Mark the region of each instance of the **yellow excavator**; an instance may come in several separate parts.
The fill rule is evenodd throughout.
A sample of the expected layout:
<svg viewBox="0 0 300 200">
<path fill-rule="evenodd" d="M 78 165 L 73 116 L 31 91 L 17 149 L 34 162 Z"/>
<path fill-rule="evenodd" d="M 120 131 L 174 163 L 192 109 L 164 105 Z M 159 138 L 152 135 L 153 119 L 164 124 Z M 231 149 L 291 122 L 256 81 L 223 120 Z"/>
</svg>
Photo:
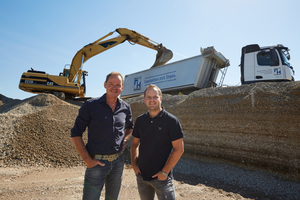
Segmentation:
<svg viewBox="0 0 300 200">
<path fill-rule="evenodd" d="M 171 59 L 173 55 L 172 51 L 168 50 L 161 44 L 159 44 L 140 34 L 135 31 L 124 28 L 119 28 L 114 31 L 109 33 L 96 41 L 85 46 L 74 55 L 73 59 L 69 69 L 64 68 L 63 73 L 60 73 L 59 76 L 46 74 L 45 72 L 41 71 L 37 71 L 33 69 L 27 71 L 23 73 L 19 84 L 19 88 L 24 91 L 37 94 L 42 93 L 51 93 L 62 99 L 69 98 L 76 98 L 74 97 L 84 98 L 86 89 L 85 80 L 85 76 L 87 76 L 88 72 L 82 70 L 84 63 L 89 59 L 94 56 L 118 45 L 122 43 L 127 40 L 130 44 L 138 44 L 152 49 L 157 51 L 156 58 L 155 62 L 151 68 L 162 65 L 166 63 Z M 115 32 L 119 33 L 119 36 L 111 39 L 103 40 L 111 35 Z"/>
</svg>

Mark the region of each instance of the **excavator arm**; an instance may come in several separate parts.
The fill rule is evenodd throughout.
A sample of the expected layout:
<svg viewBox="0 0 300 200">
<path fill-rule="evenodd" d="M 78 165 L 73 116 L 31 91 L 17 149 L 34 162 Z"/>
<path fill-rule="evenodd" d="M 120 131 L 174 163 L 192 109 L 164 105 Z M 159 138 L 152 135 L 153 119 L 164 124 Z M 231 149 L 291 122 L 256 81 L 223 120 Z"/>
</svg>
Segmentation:
<svg viewBox="0 0 300 200">
<path fill-rule="evenodd" d="M 96 55 L 116 46 L 122 43 L 127 40 L 131 43 L 138 44 L 152 49 L 157 51 L 156 59 L 152 67 L 163 65 L 171 59 L 173 55 L 172 51 L 168 50 L 163 45 L 152 41 L 148 38 L 132 30 L 124 28 L 119 28 L 112 32 L 108 33 L 108 34 L 92 43 L 85 46 L 75 54 L 72 61 L 69 72 L 69 82 L 74 82 L 74 81 L 80 70 L 82 70 L 82 66 L 87 60 Z M 103 40 L 114 33 L 114 32 L 118 32 L 120 35 L 116 37 L 111 39 Z"/>
</svg>

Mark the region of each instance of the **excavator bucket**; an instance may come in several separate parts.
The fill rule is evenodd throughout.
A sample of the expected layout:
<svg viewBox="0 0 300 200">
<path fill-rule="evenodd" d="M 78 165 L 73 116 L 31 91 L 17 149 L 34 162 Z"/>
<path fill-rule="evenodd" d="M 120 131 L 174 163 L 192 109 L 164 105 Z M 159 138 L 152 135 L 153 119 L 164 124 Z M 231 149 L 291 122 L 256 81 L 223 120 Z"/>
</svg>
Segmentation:
<svg viewBox="0 0 300 200">
<path fill-rule="evenodd" d="M 162 65 L 163 65 L 169 61 L 173 56 L 173 55 L 172 51 L 164 47 L 163 47 L 157 52 L 156 57 L 156 59 L 152 67 L 150 68 L 156 67 Z"/>
</svg>

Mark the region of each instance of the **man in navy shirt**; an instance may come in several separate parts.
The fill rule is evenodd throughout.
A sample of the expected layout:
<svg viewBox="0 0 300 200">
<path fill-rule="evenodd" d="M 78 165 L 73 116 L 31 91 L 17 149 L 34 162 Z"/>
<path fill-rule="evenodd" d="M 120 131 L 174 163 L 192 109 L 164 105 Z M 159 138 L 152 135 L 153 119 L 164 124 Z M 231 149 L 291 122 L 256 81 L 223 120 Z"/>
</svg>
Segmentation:
<svg viewBox="0 0 300 200">
<path fill-rule="evenodd" d="M 87 166 L 85 174 L 83 193 L 83 199 L 99 199 L 104 185 L 106 190 L 105 195 L 105 199 L 118 199 L 120 190 L 124 164 L 123 150 L 125 149 L 127 142 L 131 136 L 133 127 L 132 112 L 129 104 L 118 98 L 119 95 L 123 89 L 123 76 L 117 72 L 113 72 L 108 74 L 104 83 L 104 87 L 106 88 L 106 93 L 101 97 L 87 100 L 79 110 L 74 126 L 71 131 L 71 137 L 76 149 Z M 86 146 L 83 141 L 82 135 L 86 128 L 88 126 L 88 140 Z"/>
<path fill-rule="evenodd" d="M 162 98 L 161 90 L 155 85 L 150 84 L 144 92 L 144 101 L 149 111 L 139 116 L 136 120 L 133 132 L 133 138 L 131 148 L 131 163 L 134 171 L 137 176 L 137 181 L 139 193 L 142 200 L 147 200 L 154 199 L 155 192 L 159 200 L 168 199 L 175 199 L 175 189 L 174 187 L 172 170 L 182 155 L 184 151 L 183 137 L 184 137 L 181 126 L 178 119 L 173 115 L 164 110 L 161 106 Z"/>
</svg>

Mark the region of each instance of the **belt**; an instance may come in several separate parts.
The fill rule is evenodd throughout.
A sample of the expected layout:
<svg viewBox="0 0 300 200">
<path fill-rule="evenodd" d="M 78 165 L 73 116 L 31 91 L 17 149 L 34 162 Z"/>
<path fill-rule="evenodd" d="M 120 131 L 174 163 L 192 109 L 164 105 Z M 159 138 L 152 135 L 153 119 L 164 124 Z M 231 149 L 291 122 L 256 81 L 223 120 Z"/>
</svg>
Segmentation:
<svg viewBox="0 0 300 200">
<path fill-rule="evenodd" d="M 98 155 L 100 154 L 91 155 L 91 157 L 99 160 L 109 160 L 107 161 L 111 162 L 115 160 L 124 153 L 123 152 L 123 151 L 120 152 L 115 154 L 105 155 Z"/>
</svg>

